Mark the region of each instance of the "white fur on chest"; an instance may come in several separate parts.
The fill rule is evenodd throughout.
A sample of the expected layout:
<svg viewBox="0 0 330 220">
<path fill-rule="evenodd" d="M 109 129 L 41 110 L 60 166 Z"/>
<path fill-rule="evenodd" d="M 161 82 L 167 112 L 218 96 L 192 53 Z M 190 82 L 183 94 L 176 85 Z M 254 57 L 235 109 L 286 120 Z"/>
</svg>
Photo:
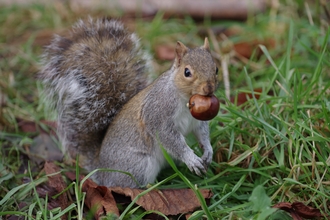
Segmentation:
<svg viewBox="0 0 330 220">
<path fill-rule="evenodd" d="M 193 118 L 190 112 L 186 102 L 184 100 L 180 100 L 180 103 L 178 107 L 174 116 L 174 122 L 175 126 L 180 132 L 182 134 L 185 136 L 191 132 L 199 125 L 199 121 Z"/>
</svg>

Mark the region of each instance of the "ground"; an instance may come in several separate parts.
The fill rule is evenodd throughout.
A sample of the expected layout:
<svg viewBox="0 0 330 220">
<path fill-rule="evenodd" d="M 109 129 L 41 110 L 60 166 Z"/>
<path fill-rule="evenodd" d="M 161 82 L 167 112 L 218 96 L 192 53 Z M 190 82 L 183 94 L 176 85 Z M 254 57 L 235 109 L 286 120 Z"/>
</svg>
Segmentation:
<svg viewBox="0 0 330 220">
<path fill-rule="evenodd" d="M 330 28 L 329 1 L 272 1 L 265 11 L 249 15 L 245 21 L 212 19 L 208 17 L 196 19 L 192 16 L 167 16 L 159 11 L 155 16 L 131 15 L 122 15 L 123 22 L 141 38 L 141 44 L 153 57 L 155 77 L 170 66 L 176 41 L 179 40 L 190 46 L 202 45 L 205 35 L 209 38 L 214 57 L 218 64 L 221 83 L 216 94 L 221 101 L 219 114 L 210 122 L 211 142 L 215 152 L 212 164 L 205 177 L 194 176 L 184 165 L 166 168 L 158 178 L 159 184 L 155 185 L 158 190 L 168 189 L 197 188 L 211 190 L 213 195 L 201 208 L 191 212 L 191 218 L 247 219 L 295 219 L 321 216 L 326 220 L 330 211 L 330 116 Z M 54 115 L 47 107 L 48 103 L 42 102 L 42 86 L 37 77 L 43 46 L 47 45 L 54 34 L 67 35 L 70 27 L 78 18 L 115 16 L 106 10 L 78 11 L 62 3 L 50 5 L 0 6 L 0 195 L 0 219 L 14 219 L 18 216 L 25 216 L 29 219 L 51 219 L 66 215 L 70 218 L 91 218 L 83 201 L 83 195 L 79 183 L 67 177 L 66 171 L 83 172 L 76 167 L 64 163 L 56 141 Z M 70 206 L 59 208 L 47 184 L 50 180 L 45 173 L 43 154 L 50 160 L 54 160 L 67 187 L 63 190 L 70 194 Z M 148 212 L 133 205 L 118 205 L 122 218 L 142 218 Z M 188 137 L 187 141 L 200 156 L 201 152 L 193 138 Z M 226 78 L 226 72 L 229 76 L 228 82 Z"/>
</svg>

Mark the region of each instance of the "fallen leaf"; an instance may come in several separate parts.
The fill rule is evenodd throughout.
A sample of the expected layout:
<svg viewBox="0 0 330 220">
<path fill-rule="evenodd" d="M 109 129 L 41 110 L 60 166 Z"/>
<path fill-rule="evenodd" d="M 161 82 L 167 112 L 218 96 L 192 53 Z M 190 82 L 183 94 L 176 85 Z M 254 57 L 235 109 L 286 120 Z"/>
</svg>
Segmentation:
<svg viewBox="0 0 330 220">
<path fill-rule="evenodd" d="M 273 206 L 273 208 L 276 208 L 284 210 L 284 211 L 289 212 L 294 220 L 300 220 L 303 218 L 312 219 L 310 218 L 325 217 L 323 216 L 319 209 L 314 208 L 307 206 L 304 204 L 300 202 L 293 202 L 292 204 L 287 202 L 281 202 Z"/>
<path fill-rule="evenodd" d="M 242 42 L 234 44 L 234 50 L 239 54 L 246 58 L 250 58 L 254 51 L 257 47 L 257 45 L 253 44 L 250 42 Z"/>
<path fill-rule="evenodd" d="M 256 50 L 256 56 L 259 57 L 262 55 L 262 51 L 259 49 L 259 45 L 265 45 L 268 49 L 273 48 L 275 48 L 275 40 L 273 39 L 267 39 L 263 41 L 255 40 L 251 41 L 241 42 L 234 44 L 234 50 L 239 54 L 249 59 L 251 57 L 255 50 Z"/>
<path fill-rule="evenodd" d="M 276 204 L 272 207 L 274 208 L 278 208 L 288 212 L 291 212 L 289 211 L 293 208 L 292 207 L 291 203 L 287 202 L 280 202 Z"/>
<path fill-rule="evenodd" d="M 298 215 L 299 215 L 304 218 L 310 218 L 321 217 L 323 216 L 320 211 L 319 209 L 314 208 L 307 206 L 300 202 L 294 202 L 293 204 L 292 202 L 292 207 Z"/>
<path fill-rule="evenodd" d="M 156 57 L 161 60 L 173 60 L 175 57 L 175 50 L 172 46 L 166 45 L 158 45 L 155 50 L 156 52 Z"/>
<path fill-rule="evenodd" d="M 238 107 L 239 106 L 243 104 L 248 101 L 248 100 L 253 98 L 253 96 L 251 92 L 241 92 L 237 94 L 237 98 L 235 97 L 231 97 L 231 102 L 235 104 L 236 103 Z M 258 100 L 260 98 L 260 94 L 263 92 L 261 88 L 258 88 L 254 89 L 254 97 Z M 270 90 L 267 95 L 272 96 L 273 94 L 272 90 L 271 92 Z"/>
<path fill-rule="evenodd" d="M 236 103 L 237 105 L 238 106 L 243 104 L 249 100 L 247 99 L 252 99 L 253 97 L 252 93 L 242 92 L 241 92 L 237 94 L 237 100 L 236 97 L 232 97 L 231 100 L 232 103 Z M 260 94 L 257 93 L 262 93 L 262 89 L 260 88 L 256 88 L 258 89 L 254 89 L 255 94 L 254 95 L 256 99 L 259 99 L 260 98 Z"/>
<path fill-rule="evenodd" d="M 146 210 L 153 210 L 158 211 L 166 215 L 175 215 L 183 213 L 191 212 L 200 207 L 201 206 L 199 200 L 191 189 L 166 189 L 162 190 L 153 190 L 144 195 L 135 202 Z M 138 195 L 144 191 L 143 189 L 136 189 L 116 187 L 110 187 L 109 190 L 122 195 L 129 196 L 132 200 Z M 200 191 L 202 195 L 205 199 L 211 198 L 213 194 L 212 194 L 211 190 L 205 189 L 201 189 Z"/>
<path fill-rule="evenodd" d="M 61 174 L 56 172 L 58 172 L 60 171 L 59 167 L 52 162 L 46 162 L 44 166 L 44 170 L 48 176 L 49 174 L 48 179 L 49 186 L 55 189 L 56 189 L 57 193 L 63 192 L 63 193 L 57 197 L 59 198 L 55 199 L 57 200 L 61 208 L 61 210 L 63 210 L 68 207 L 69 203 L 68 201 L 67 192 L 64 192 L 63 191 L 65 190 L 66 186 L 66 185 Z M 67 219 L 67 215 L 63 215 L 61 219 Z M 53 174 L 55 174 L 54 175 L 50 175 Z M 56 174 L 53 173 L 58 173 Z"/>
<path fill-rule="evenodd" d="M 50 211 L 51 210 L 53 209 L 61 206 L 60 203 L 61 202 L 57 200 L 59 199 L 53 199 L 52 197 L 59 193 L 57 191 L 57 190 L 50 186 L 48 182 L 41 184 L 37 186 L 36 185 L 36 190 L 39 197 L 42 198 L 46 198 L 46 195 L 48 198 L 48 200 L 47 207 Z"/>
<path fill-rule="evenodd" d="M 119 211 L 117 207 L 116 202 L 111 192 L 107 187 L 103 186 L 98 186 L 96 183 L 89 179 L 87 179 L 83 184 L 82 190 L 87 193 L 86 194 L 85 203 L 87 207 L 93 210 L 95 219 L 100 219 L 101 217 L 106 215 L 112 213 L 118 216 L 119 218 Z"/>
<path fill-rule="evenodd" d="M 36 187 L 36 190 L 39 196 L 43 198 L 45 198 L 48 194 L 48 198 L 49 197 L 55 196 L 58 193 L 56 189 L 52 187 L 48 184 L 41 184 Z"/>
<path fill-rule="evenodd" d="M 19 129 L 23 132 L 31 133 L 35 132 L 48 133 L 50 132 L 46 130 L 40 125 L 45 125 L 51 128 L 51 134 L 55 135 L 55 131 L 57 127 L 57 126 L 56 122 L 52 121 L 48 121 L 44 120 L 40 121 L 40 124 L 38 124 L 32 121 L 29 121 L 17 118 L 16 121 L 17 119 Z"/>
<path fill-rule="evenodd" d="M 190 189 L 165 189 L 163 190 L 153 190 L 144 195 L 137 200 L 136 204 L 148 211 L 152 210 L 161 212 L 166 215 L 174 215 L 191 212 L 200 207 L 200 203 L 193 191 Z M 116 200 L 122 199 L 118 197 L 121 196 L 130 197 L 133 201 L 136 196 L 146 190 L 142 189 L 137 189 L 117 187 L 109 187 L 99 186 L 88 178 L 83 185 L 83 191 L 88 193 L 86 195 L 85 203 L 91 210 L 94 206 L 95 213 L 94 216 L 96 219 L 107 214 L 113 213 L 119 216 L 119 211 L 116 205 Z M 200 189 L 202 196 L 206 199 L 212 198 L 212 194 L 211 190 L 205 189 Z M 75 173 L 69 172 L 65 175 L 73 181 L 76 179 Z M 126 203 L 130 203 L 132 201 L 126 201 Z M 80 180 L 84 177 L 80 176 Z"/>
</svg>

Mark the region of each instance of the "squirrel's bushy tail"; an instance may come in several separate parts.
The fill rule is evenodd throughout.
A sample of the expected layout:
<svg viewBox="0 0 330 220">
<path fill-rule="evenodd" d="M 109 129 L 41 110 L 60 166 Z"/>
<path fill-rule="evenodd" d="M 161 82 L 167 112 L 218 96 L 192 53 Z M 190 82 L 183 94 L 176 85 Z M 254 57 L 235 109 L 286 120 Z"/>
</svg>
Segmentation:
<svg viewBox="0 0 330 220">
<path fill-rule="evenodd" d="M 58 113 L 58 129 L 61 142 L 63 146 L 74 154 L 79 153 L 87 156 L 86 164 L 92 164 L 93 159 L 100 149 L 103 137 L 108 126 L 122 106 L 133 96 L 146 86 L 148 79 L 148 73 L 150 69 L 148 56 L 141 50 L 138 38 L 134 33 L 130 33 L 119 21 L 103 19 L 94 20 L 89 17 L 88 21 L 78 21 L 74 26 L 70 37 L 55 36 L 51 44 L 47 46 L 43 55 L 42 68 L 39 76 L 45 85 L 45 94 L 47 99 L 51 99 Z"/>
</svg>

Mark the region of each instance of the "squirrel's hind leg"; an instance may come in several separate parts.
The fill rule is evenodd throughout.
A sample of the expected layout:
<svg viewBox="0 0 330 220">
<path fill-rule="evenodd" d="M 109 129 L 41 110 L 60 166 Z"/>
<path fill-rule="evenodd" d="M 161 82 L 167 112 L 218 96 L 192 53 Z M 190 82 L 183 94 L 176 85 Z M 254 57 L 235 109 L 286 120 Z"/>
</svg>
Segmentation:
<svg viewBox="0 0 330 220">
<path fill-rule="evenodd" d="M 147 156 L 146 154 L 139 152 L 132 152 L 129 156 L 125 154 L 126 158 L 120 158 L 116 157 L 115 161 L 127 160 L 126 167 L 121 167 L 120 164 L 109 164 L 110 161 L 108 157 L 107 167 L 104 166 L 104 164 L 99 166 L 99 168 L 106 168 L 113 170 L 114 171 L 99 171 L 91 177 L 100 185 L 104 185 L 108 187 L 113 186 L 127 187 L 134 188 L 140 188 L 145 186 L 150 183 L 154 183 L 158 174 L 162 168 L 165 160 L 162 155 L 154 156 Z M 131 176 L 127 174 L 117 171 L 121 171 L 132 174 Z M 131 177 L 133 175 L 134 179 Z"/>
</svg>

